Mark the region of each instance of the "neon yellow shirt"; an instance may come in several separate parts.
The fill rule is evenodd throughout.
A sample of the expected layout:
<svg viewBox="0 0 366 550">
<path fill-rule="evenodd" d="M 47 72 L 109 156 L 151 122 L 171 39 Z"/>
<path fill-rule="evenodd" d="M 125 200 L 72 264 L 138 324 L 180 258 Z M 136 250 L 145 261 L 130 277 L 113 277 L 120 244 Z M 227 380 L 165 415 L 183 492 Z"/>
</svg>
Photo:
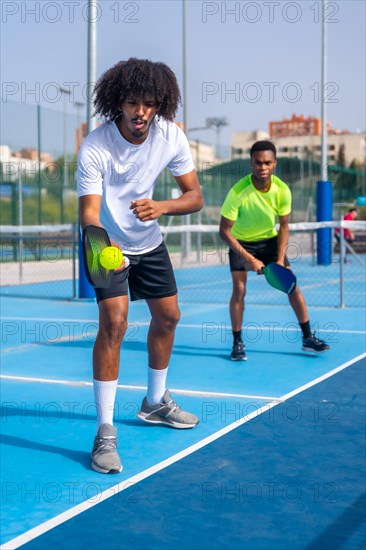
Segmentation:
<svg viewBox="0 0 366 550">
<path fill-rule="evenodd" d="M 288 215 L 291 211 L 291 192 L 288 186 L 280 179 L 272 174 L 271 179 L 271 185 L 269 190 L 265 193 L 258 191 L 252 183 L 252 173 L 238 181 L 230 190 L 227 195 L 220 212 L 223 217 L 235 222 L 231 230 L 232 235 L 239 240 L 252 242 L 275 237 L 277 233 L 275 226 L 278 216 L 283 216 Z"/>
</svg>

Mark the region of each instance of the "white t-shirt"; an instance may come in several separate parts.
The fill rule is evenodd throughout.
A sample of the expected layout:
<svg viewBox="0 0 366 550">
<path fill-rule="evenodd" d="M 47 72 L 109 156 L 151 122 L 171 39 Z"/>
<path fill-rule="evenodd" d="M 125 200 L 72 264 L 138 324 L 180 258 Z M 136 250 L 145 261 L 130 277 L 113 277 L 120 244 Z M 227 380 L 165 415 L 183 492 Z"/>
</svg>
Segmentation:
<svg viewBox="0 0 366 550">
<path fill-rule="evenodd" d="M 134 145 L 124 139 L 114 122 L 106 122 L 89 134 L 81 146 L 78 161 L 78 197 L 95 193 L 102 196 L 100 219 L 110 238 L 120 244 L 125 253 L 140 254 L 153 250 L 162 243 L 162 236 L 157 220 L 143 222 L 137 219 L 129 208 L 131 201 L 146 198 L 152 198 L 158 176 L 167 166 L 174 176 L 180 176 L 195 170 L 187 138 L 182 130 L 174 123 L 155 117 L 151 125 L 148 136 L 142 144 Z"/>
</svg>

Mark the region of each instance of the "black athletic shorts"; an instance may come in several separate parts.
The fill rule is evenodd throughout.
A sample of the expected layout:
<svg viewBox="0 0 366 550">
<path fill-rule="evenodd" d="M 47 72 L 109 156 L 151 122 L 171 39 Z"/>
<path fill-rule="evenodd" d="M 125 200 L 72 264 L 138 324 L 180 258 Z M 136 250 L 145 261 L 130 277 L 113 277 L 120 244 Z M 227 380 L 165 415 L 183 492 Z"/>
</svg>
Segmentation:
<svg viewBox="0 0 366 550">
<path fill-rule="evenodd" d="M 272 262 L 276 262 L 278 258 L 277 240 L 277 236 L 272 238 L 259 241 L 250 242 L 246 241 L 238 241 L 241 246 L 249 253 L 266 265 Z M 243 257 L 238 254 L 231 249 L 230 248 L 229 253 L 230 271 L 248 271 L 249 266 Z M 290 264 L 287 257 L 285 255 L 284 265 L 289 266 Z"/>
<path fill-rule="evenodd" d="M 133 301 L 141 299 L 160 298 L 177 295 L 177 290 L 176 283 L 170 258 L 164 240 L 158 247 L 151 251 L 140 255 L 127 255 L 130 261 L 130 265 L 125 269 L 114 273 L 111 284 L 108 288 L 95 288 L 96 297 L 98 302 L 104 299 L 120 296 L 127 295 L 129 289 L 131 300 Z"/>
</svg>

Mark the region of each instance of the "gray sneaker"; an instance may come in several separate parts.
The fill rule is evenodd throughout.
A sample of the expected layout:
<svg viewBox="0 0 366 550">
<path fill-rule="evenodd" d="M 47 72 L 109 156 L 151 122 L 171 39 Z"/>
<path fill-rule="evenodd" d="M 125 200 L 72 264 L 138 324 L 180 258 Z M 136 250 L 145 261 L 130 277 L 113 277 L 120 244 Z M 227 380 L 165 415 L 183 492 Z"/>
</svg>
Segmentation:
<svg viewBox="0 0 366 550">
<path fill-rule="evenodd" d="M 184 411 L 172 400 L 169 390 L 166 390 L 161 403 L 152 406 L 148 404 L 146 397 L 143 400 L 140 411 L 136 414 L 138 418 L 146 422 L 156 424 L 162 424 L 180 429 L 185 429 L 192 428 L 198 424 L 199 420 L 195 415 Z"/>
<path fill-rule="evenodd" d="M 122 471 L 122 465 L 117 452 L 117 438 L 116 440 L 117 429 L 111 425 L 106 423 L 101 425 L 94 440 L 94 444 L 91 456 L 92 456 L 92 468 L 96 471 L 102 473 L 118 473 Z"/>
</svg>

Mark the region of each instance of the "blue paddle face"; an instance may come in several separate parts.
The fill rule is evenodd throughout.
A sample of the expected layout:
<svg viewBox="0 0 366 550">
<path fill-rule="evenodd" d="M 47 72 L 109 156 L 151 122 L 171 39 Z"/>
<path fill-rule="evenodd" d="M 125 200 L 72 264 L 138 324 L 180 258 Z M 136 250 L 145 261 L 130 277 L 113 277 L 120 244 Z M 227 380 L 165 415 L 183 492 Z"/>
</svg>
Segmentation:
<svg viewBox="0 0 366 550">
<path fill-rule="evenodd" d="M 289 295 L 293 293 L 296 287 L 296 277 L 291 270 L 276 263 L 270 263 L 262 270 L 268 283 L 273 287 Z"/>
</svg>

